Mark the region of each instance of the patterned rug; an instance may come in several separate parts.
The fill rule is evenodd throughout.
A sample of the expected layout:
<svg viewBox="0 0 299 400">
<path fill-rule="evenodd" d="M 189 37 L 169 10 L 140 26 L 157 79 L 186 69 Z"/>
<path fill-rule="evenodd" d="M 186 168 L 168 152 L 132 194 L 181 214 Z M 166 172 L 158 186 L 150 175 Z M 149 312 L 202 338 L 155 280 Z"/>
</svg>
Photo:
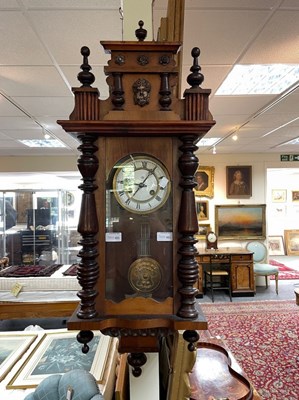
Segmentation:
<svg viewBox="0 0 299 400">
<path fill-rule="evenodd" d="M 67 270 L 63 272 L 63 275 L 68 276 L 76 276 L 77 274 L 77 272 L 78 264 L 72 264 Z"/>
<path fill-rule="evenodd" d="M 13 266 L 6 268 L 0 272 L 0 277 L 46 277 L 50 276 L 63 265 L 61 264 L 54 264 L 49 266 L 35 265 L 27 265 Z"/>
<path fill-rule="evenodd" d="M 215 337 L 220 336 L 231 351 L 255 387 L 262 399 L 281 400 L 299 400 L 299 308 L 295 301 L 259 301 L 232 303 L 201 304 L 201 308 L 207 319 L 210 334 Z"/>
<path fill-rule="evenodd" d="M 281 280 L 290 280 L 295 279 L 299 280 L 299 270 L 296 270 L 285 265 L 273 259 L 270 259 L 268 263 L 274 266 L 278 266 L 279 270 L 278 279 Z M 272 280 L 276 279 L 275 278 L 273 275 L 269 278 Z"/>
</svg>

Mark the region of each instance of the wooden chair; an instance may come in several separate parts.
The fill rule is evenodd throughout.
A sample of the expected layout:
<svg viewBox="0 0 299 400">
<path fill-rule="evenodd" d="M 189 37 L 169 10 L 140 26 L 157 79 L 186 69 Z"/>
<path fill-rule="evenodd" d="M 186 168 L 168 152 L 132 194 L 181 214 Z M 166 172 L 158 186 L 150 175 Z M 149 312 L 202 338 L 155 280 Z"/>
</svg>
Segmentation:
<svg viewBox="0 0 299 400">
<path fill-rule="evenodd" d="M 256 285 L 256 276 L 265 276 L 266 290 L 268 287 L 268 277 L 274 274 L 275 278 L 276 288 L 276 292 L 278 295 L 278 277 L 279 271 L 278 267 L 272 265 L 268 263 L 268 254 L 266 246 L 262 242 L 257 241 L 253 242 L 249 242 L 246 247 L 249 251 L 253 252 L 254 271 L 255 279 L 255 287 Z"/>
<path fill-rule="evenodd" d="M 232 300 L 231 273 L 231 269 L 230 256 L 226 255 L 221 258 L 216 254 L 210 258 L 210 262 L 204 271 L 204 275 L 205 281 L 204 286 L 204 290 L 205 294 L 210 289 L 211 293 L 212 302 L 214 302 L 214 290 L 227 290 L 229 294 L 230 300 L 231 302 Z"/>
</svg>

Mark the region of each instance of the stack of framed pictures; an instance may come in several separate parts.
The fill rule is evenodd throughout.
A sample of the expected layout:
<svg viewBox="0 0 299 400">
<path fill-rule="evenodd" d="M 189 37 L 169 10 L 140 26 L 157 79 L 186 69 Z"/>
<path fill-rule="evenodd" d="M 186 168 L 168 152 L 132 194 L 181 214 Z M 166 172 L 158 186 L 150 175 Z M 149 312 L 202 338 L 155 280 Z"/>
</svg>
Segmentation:
<svg viewBox="0 0 299 400">
<path fill-rule="evenodd" d="M 74 369 L 81 369 L 89 372 L 94 376 L 105 399 L 109 400 L 113 399 L 115 379 L 115 371 L 118 354 L 117 349 L 118 339 L 103 335 L 99 332 L 95 332 L 92 340 L 89 344 L 89 350 L 87 354 L 82 353 L 82 344 L 79 343 L 76 338 L 78 331 L 58 330 L 54 331 L 50 331 L 22 333 L 16 332 L 0 334 L 0 379 L 2 380 L 12 369 L 18 361 L 22 362 L 7 384 L 5 389 L 25 389 L 37 387 L 42 380 L 51 375 L 58 374 L 62 374 Z"/>
</svg>

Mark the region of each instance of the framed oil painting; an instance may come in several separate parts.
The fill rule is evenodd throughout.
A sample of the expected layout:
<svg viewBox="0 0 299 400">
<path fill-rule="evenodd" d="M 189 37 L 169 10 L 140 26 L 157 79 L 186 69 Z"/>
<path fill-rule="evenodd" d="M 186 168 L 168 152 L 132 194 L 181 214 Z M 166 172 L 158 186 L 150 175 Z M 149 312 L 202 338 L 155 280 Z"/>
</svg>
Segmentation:
<svg viewBox="0 0 299 400">
<path fill-rule="evenodd" d="M 285 252 L 283 238 L 282 236 L 268 236 L 268 254 L 271 255 L 285 255 Z"/>
<path fill-rule="evenodd" d="M 249 240 L 254 239 L 266 239 L 266 212 L 265 214 L 266 206 L 263 204 L 259 205 L 215 205 L 215 232 L 219 239 Z"/>
<path fill-rule="evenodd" d="M 299 230 L 285 230 L 284 233 L 285 240 L 286 254 L 289 255 L 293 255 L 298 256 L 299 254 Z"/>
<path fill-rule="evenodd" d="M 283 189 L 273 189 L 272 192 L 272 202 L 277 203 L 282 203 L 286 202 L 287 198 L 287 190 Z"/>
<path fill-rule="evenodd" d="M 226 166 L 226 192 L 227 198 L 250 198 L 252 195 L 252 166 L 242 166 L 236 165 L 238 166 Z"/>
<path fill-rule="evenodd" d="M 199 166 L 196 172 L 195 176 L 195 180 L 197 184 L 197 185 L 194 190 L 195 190 L 195 195 L 198 196 L 203 196 L 211 198 L 213 198 L 214 194 L 214 173 L 215 169 L 214 167 L 204 166 Z"/>
<path fill-rule="evenodd" d="M 200 202 L 196 202 L 196 207 L 197 217 L 198 221 L 206 220 L 209 219 L 209 207 L 208 201 L 198 201 Z"/>
<path fill-rule="evenodd" d="M 98 383 L 101 383 L 104 375 L 106 363 L 112 338 L 101 334 L 100 332 L 95 333 L 93 338 L 89 345 L 90 348 L 87 354 L 82 353 L 82 344 L 79 343 L 76 338 L 78 331 L 61 331 L 46 333 L 25 361 L 22 367 L 7 385 L 7 389 L 17 389 L 34 388 L 45 378 L 54 374 L 62 374 L 73 369 L 83 369 L 93 374 Z"/>
<path fill-rule="evenodd" d="M 211 231 L 211 227 L 210 224 L 199 224 L 198 227 L 198 232 L 196 236 L 197 239 L 205 239 L 207 233 Z"/>
<path fill-rule="evenodd" d="M 13 332 L 11 333 L 5 332 L 1 332 L 0 335 L 0 381 L 2 381 L 13 366 L 21 357 L 28 349 L 37 337 L 37 333 L 25 333 L 21 332 L 17 333 Z"/>
</svg>

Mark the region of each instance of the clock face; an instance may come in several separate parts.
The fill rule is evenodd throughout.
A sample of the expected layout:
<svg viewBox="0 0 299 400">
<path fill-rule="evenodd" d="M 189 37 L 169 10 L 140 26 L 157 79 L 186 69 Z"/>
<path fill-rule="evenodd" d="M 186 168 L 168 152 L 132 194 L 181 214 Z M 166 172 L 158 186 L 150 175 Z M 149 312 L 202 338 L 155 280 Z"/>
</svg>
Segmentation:
<svg viewBox="0 0 299 400">
<path fill-rule="evenodd" d="M 122 164 L 118 165 L 113 182 L 113 190 L 118 203 L 124 208 L 134 213 L 143 214 L 154 212 L 162 206 L 166 201 L 169 195 L 171 187 L 170 177 L 166 169 L 163 165 L 153 158 L 148 156 L 134 155 L 130 155 Z"/>
<path fill-rule="evenodd" d="M 217 239 L 216 234 L 214 232 L 210 232 L 209 234 L 208 232 L 207 238 L 210 243 L 215 243 Z"/>
</svg>

